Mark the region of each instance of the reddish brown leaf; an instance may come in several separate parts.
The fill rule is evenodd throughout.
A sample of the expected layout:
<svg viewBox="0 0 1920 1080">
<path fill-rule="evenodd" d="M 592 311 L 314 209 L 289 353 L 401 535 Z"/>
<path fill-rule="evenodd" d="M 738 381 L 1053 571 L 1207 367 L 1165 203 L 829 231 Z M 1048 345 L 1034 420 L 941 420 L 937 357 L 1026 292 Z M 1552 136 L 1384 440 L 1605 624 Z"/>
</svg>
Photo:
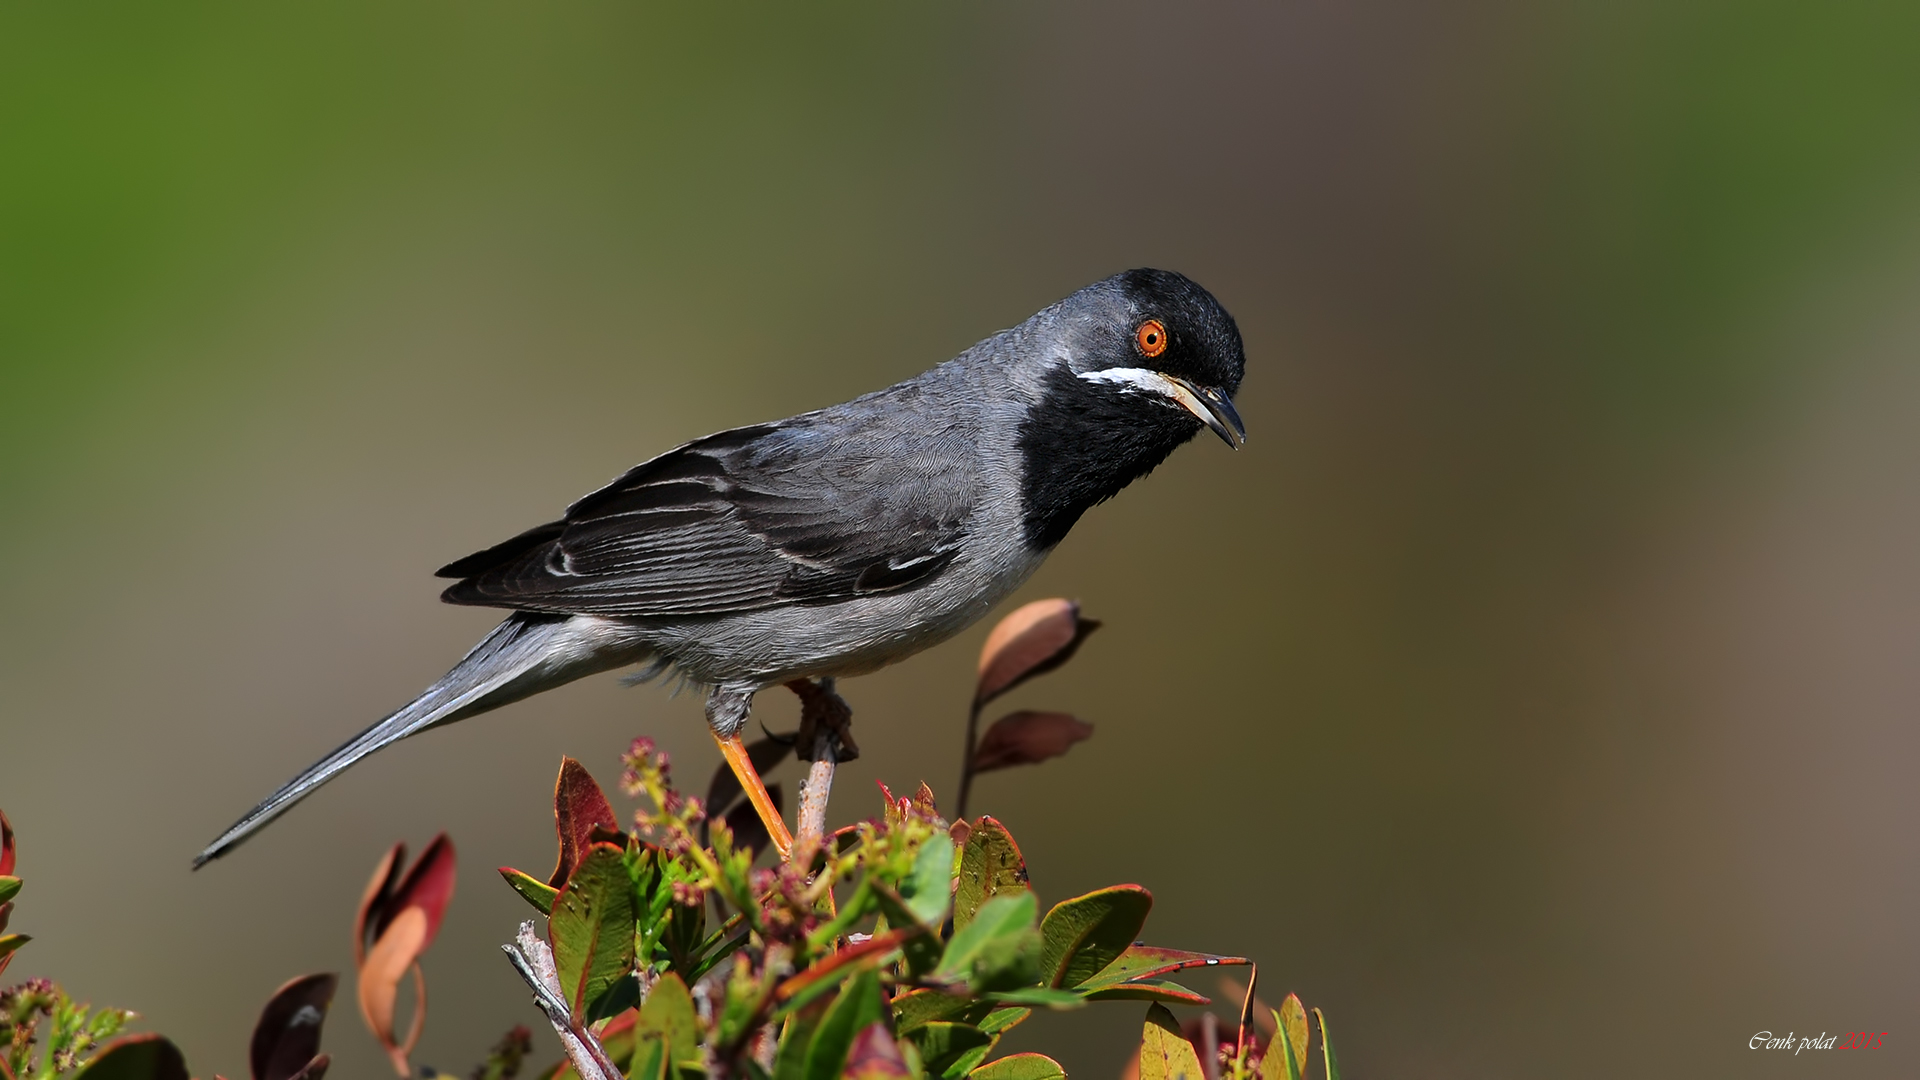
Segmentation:
<svg viewBox="0 0 1920 1080">
<path fill-rule="evenodd" d="M 1008 715 L 995 722 L 982 738 L 974 754 L 973 771 L 977 774 L 1018 765 L 1033 764 L 1062 755 L 1074 744 L 1090 737 L 1094 726 L 1065 713 L 1022 710 Z"/>
<path fill-rule="evenodd" d="M 849 1049 L 846 1065 L 842 1072 L 842 1080 L 893 1080 L 911 1075 L 901 1051 L 889 1032 L 884 1021 L 878 1021 L 857 1032 Z"/>
<path fill-rule="evenodd" d="M 410 870 L 400 875 L 405 846 L 396 844 L 377 866 L 356 920 L 357 995 L 364 1020 L 388 1052 L 400 1077 L 409 1076 L 407 1058 L 423 1027 L 426 1004 L 424 978 L 416 962 L 437 933 L 454 890 L 456 863 L 453 846 L 444 832 L 435 838 Z M 409 1033 L 403 1041 L 395 1038 L 394 1015 L 399 983 L 410 967 L 413 971 L 417 1002 Z"/>
<path fill-rule="evenodd" d="M 404 910 L 415 908 L 422 910 L 427 918 L 426 934 L 418 949 L 423 952 L 436 936 L 454 891 L 456 868 L 455 851 L 445 832 L 436 836 L 396 887 L 377 916 L 373 931 L 376 937 L 384 935 L 387 926 Z"/>
<path fill-rule="evenodd" d="M 585 768 L 572 757 L 564 757 L 556 783 L 554 802 L 559 851 L 556 866 L 547 883 L 556 888 L 561 887 L 591 842 L 591 834 L 596 825 L 619 830 L 619 819 L 603 792 Z"/>
<path fill-rule="evenodd" d="M 337 976 L 331 973 L 317 973 L 293 979 L 279 988 L 264 1007 L 252 1035 L 250 1047 L 250 1067 L 253 1080 L 288 1080 L 304 1071 L 318 1052 L 323 1022 L 337 987 Z"/>
<path fill-rule="evenodd" d="M 782 1002 L 790 1000 L 811 986 L 849 964 L 858 962 L 878 954 L 882 955 L 899 947 L 903 941 L 921 931 L 910 928 L 878 934 L 864 942 L 841 949 L 809 968 L 786 979 L 776 987 L 774 994 L 776 1000 Z"/>
<path fill-rule="evenodd" d="M 973 827 L 963 819 L 957 819 L 949 826 L 949 834 L 950 838 L 957 848 L 964 848 Z"/>
<path fill-rule="evenodd" d="M 0 933 L 4 933 L 9 921 L 14 904 L 11 900 L 3 904 L 0 904 Z"/>
<path fill-rule="evenodd" d="M 1077 602 L 1059 598 L 1030 602 L 1003 618 L 989 634 L 979 660 L 975 704 L 982 705 L 1029 678 L 1055 669 L 1072 657 L 1088 634 L 1101 625 L 1097 621 L 1081 618 Z"/>
<path fill-rule="evenodd" d="M 378 864 L 364 892 L 357 911 L 354 932 L 355 968 L 364 965 L 366 947 L 371 944 L 374 932 L 374 924 L 383 913 L 401 874 L 406 852 L 404 843 L 396 843 Z"/>
<path fill-rule="evenodd" d="M 330 1056 L 325 1054 L 318 1054 L 297 1072 L 292 1075 L 288 1080 L 323 1080 L 330 1063 Z"/>
<path fill-rule="evenodd" d="M 771 841 L 765 825 L 750 802 L 743 802 L 733 808 L 725 815 L 724 820 L 734 839 L 735 847 L 745 846 L 750 848 L 756 857 L 770 845 Z M 768 793 L 776 810 L 784 812 L 783 790 L 780 784 L 768 786 Z"/>
<path fill-rule="evenodd" d="M 372 1032 L 387 1051 L 398 1075 L 404 1079 L 410 1076 L 407 1057 L 423 1023 L 425 1008 L 424 981 L 415 962 L 424 947 L 428 934 L 428 917 L 422 908 L 408 906 L 397 915 L 368 952 L 358 974 L 357 994 L 363 1017 Z M 410 968 L 414 971 L 417 998 L 414 1021 L 405 1042 L 395 1038 L 395 1014 L 399 983 Z"/>
<path fill-rule="evenodd" d="M 16 855 L 14 832 L 4 812 L 0 810 L 0 876 L 12 876 L 14 868 Z"/>
<path fill-rule="evenodd" d="M 922 781 L 912 799 L 913 804 L 921 809 L 926 817 L 938 819 L 939 817 L 936 797 L 928 784 Z"/>
</svg>

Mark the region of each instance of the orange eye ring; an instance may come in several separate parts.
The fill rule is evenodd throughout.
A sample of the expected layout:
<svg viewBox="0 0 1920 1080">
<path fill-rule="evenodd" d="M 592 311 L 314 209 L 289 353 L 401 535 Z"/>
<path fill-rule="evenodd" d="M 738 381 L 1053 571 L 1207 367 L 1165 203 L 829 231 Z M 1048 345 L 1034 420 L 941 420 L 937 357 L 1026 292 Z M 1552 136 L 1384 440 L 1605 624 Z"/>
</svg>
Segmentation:
<svg viewBox="0 0 1920 1080">
<path fill-rule="evenodd" d="M 1163 353 L 1167 346 L 1167 333 L 1162 323 L 1157 320 L 1149 319 L 1141 324 L 1136 331 L 1136 343 L 1141 352 L 1148 358 L 1156 357 Z"/>
</svg>

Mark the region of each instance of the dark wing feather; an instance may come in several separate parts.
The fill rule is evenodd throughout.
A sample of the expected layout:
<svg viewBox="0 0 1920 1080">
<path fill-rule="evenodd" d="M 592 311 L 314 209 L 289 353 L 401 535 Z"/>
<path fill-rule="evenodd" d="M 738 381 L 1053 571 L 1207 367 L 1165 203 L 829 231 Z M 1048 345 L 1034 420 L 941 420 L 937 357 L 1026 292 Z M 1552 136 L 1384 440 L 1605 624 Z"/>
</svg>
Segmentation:
<svg viewBox="0 0 1920 1080">
<path fill-rule="evenodd" d="M 463 578 L 442 595 L 450 603 L 572 613 L 633 616 L 712 615 L 794 604 L 819 604 L 916 587 L 934 579 L 954 559 L 976 479 L 965 442 L 940 434 L 915 434 L 877 424 L 832 424 L 814 416 L 723 432 L 656 457 L 570 507 L 565 517 L 447 566 L 441 574 Z"/>
</svg>

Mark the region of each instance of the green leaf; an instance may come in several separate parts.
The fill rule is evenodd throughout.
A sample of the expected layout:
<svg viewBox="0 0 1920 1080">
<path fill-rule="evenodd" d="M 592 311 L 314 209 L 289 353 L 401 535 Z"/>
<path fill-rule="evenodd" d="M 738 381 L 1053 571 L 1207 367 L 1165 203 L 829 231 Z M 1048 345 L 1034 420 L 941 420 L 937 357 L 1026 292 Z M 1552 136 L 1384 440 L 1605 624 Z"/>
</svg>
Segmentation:
<svg viewBox="0 0 1920 1080">
<path fill-rule="evenodd" d="M 1071 991 L 1041 987 L 1026 987 L 1008 991 L 987 993 L 986 999 L 999 1004 L 1040 1007 L 1058 1010 L 1080 1008 L 1086 1004 L 1086 997 Z"/>
<path fill-rule="evenodd" d="M 942 1074 L 943 1080 L 957 1080 L 968 1075 L 982 1063 L 998 1042 L 998 1037 L 990 1037 L 990 1041 L 984 1045 L 971 1048 L 960 1055 Z"/>
<path fill-rule="evenodd" d="M 900 883 L 899 893 L 920 923 L 937 926 L 944 921 L 951 896 L 953 869 L 954 845 L 950 837 L 942 832 L 927 840 L 920 848 L 910 876 Z"/>
<path fill-rule="evenodd" d="M 1076 985 L 1076 989 L 1085 992 L 1116 986 L 1131 980 L 1152 978 L 1189 968 L 1221 966 L 1245 966 L 1251 962 L 1246 958 L 1223 956 L 1132 944 L 1096 975 Z"/>
<path fill-rule="evenodd" d="M 895 997 L 891 1003 L 895 1034 L 904 1035 L 916 1028 L 932 1022 L 956 1022 L 974 1023 L 994 1011 L 992 1003 L 969 997 L 950 994 L 934 989 L 914 989 Z"/>
<path fill-rule="evenodd" d="M 1193 1045 L 1185 1039 L 1172 1015 L 1163 1005 L 1155 1004 L 1148 1009 L 1140 1055 L 1139 1080 L 1204 1080 L 1204 1073 Z"/>
<path fill-rule="evenodd" d="M 904 899 L 883 885 L 872 883 L 865 890 L 893 929 L 909 931 L 910 935 L 901 942 L 903 955 L 907 962 L 910 975 L 916 978 L 924 976 L 938 964 L 945 945 L 932 925 L 922 921 Z"/>
<path fill-rule="evenodd" d="M 498 871 L 508 884 L 520 895 L 544 915 L 551 915 L 553 901 L 559 890 L 518 870 L 507 867 L 499 867 Z"/>
<path fill-rule="evenodd" d="M 0 904 L 12 900 L 20 891 L 23 883 L 21 878 L 13 876 L 0 876 Z"/>
<path fill-rule="evenodd" d="M 928 1080 L 927 1073 L 918 1047 L 910 1039 L 900 1041 L 898 1045 L 906 1062 L 908 1072 L 912 1080 Z"/>
<path fill-rule="evenodd" d="M 669 1053 L 666 1045 L 660 1038 L 643 1036 L 636 1039 L 633 1052 L 632 1062 L 628 1070 L 628 1080 L 665 1080 L 669 1073 Z"/>
<path fill-rule="evenodd" d="M 998 1035 L 1026 1020 L 1031 1014 L 1032 1010 L 1024 1007 L 996 1008 L 986 1016 L 978 1025 L 982 1030 L 991 1035 Z"/>
<path fill-rule="evenodd" d="M 635 1029 L 641 1038 L 653 1038 L 662 1041 L 668 1047 L 670 1063 L 675 1064 L 700 1060 L 700 1030 L 693 1000 L 686 985 L 677 974 L 669 972 L 656 981 L 641 1007 Z"/>
<path fill-rule="evenodd" d="M 981 906 L 973 920 L 955 932 L 933 977 L 951 980 L 965 979 L 979 988 L 1019 973 L 1016 969 L 1022 953 L 1026 951 L 1028 966 L 1033 963 L 1031 945 L 1036 944 L 1033 924 L 1038 906 L 1031 893 L 1023 889 L 1016 894 L 996 896 Z"/>
<path fill-rule="evenodd" d="M 804 1080 L 805 1058 L 825 1010 L 825 1003 L 798 1010 L 790 1015 L 779 1033 L 776 1057 L 772 1080 Z"/>
<path fill-rule="evenodd" d="M 1212 1004 L 1210 999 L 1176 983 L 1162 980 L 1138 980 L 1092 992 L 1080 991 L 1088 1001 L 1140 1000 L 1201 1006 Z"/>
<path fill-rule="evenodd" d="M 876 974 L 870 970 L 862 972 L 849 982 L 826 1012 L 807 1050 L 803 1070 L 803 1080 L 838 1080 L 846 1064 L 848 1051 L 857 1033 L 863 1028 L 883 1018 L 884 1001 Z"/>
<path fill-rule="evenodd" d="M 621 848 L 611 844 L 592 844 L 554 900 L 549 927 L 560 982 L 572 1012 L 579 1018 L 593 1015 L 594 1006 L 632 970 L 634 961 L 634 910 L 630 881 Z"/>
<path fill-rule="evenodd" d="M 73 1080 L 188 1080 L 189 1075 L 180 1049 L 163 1037 L 153 1033 L 123 1037 L 109 1044 L 75 1075 Z"/>
<path fill-rule="evenodd" d="M 591 1024 L 610 1019 L 635 1008 L 641 1001 L 641 986 L 639 981 L 631 972 L 613 981 L 609 989 L 590 1005 L 584 1021 Z"/>
<path fill-rule="evenodd" d="M 1063 1068 L 1051 1058 L 1037 1053 L 1020 1053 L 1004 1057 L 973 1070 L 969 1075 L 974 1080 L 1065 1080 L 1066 1075 Z"/>
<path fill-rule="evenodd" d="M 977 1027 L 963 1024 L 941 1022 L 924 1025 L 908 1036 L 918 1049 L 926 1071 L 931 1076 L 953 1077 L 965 1074 L 961 1067 L 970 1056 L 976 1062 L 983 1059 L 997 1040 L 997 1036 L 988 1034 Z"/>
<path fill-rule="evenodd" d="M 1336 1057 L 1334 1053 L 1323 1012 L 1317 1007 L 1312 1010 L 1319 1023 L 1326 1080 L 1339 1080 L 1339 1074 Z"/>
<path fill-rule="evenodd" d="M 1042 924 L 1043 949 L 1040 978 L 1045 985 L 1073 987 L 1093 977 L 1123 954 L 1139 934 L 1152 907 L 1152 894 L 1137 885 L 1118 885 L 1057 903 L 1047 914 Z"/>
<path fill-rule="evenodd" d="M 1302 1069 L 1304 1062 L 1304 1046 L 1294 1047 L 1288 1026 L 1276 1010 L 1273 1014 L 1276 1031 L 1261 1061 L 1259 1080 L 1302 1080 Z"/>
<path fill-rule="evenodd" d="M 960 869 L 953 900 L 953 914 L 956 931 L 964 928 L 972 921 L 981 907 L 997 895 L 1027 891 L 1028 876 L 1023 858 L 1017 845 L 1002 825 L 990 816 L 983 816 L 970 832 L 962 853 Z"/>
<path fill-rule="evenodd" d="M 30 935 L 16 934 L 0 935 L 0 957 L 7 956 L 31 940 Z"/>
<path fill-rule="evenodd" d="M 1307 1069 L 1307 1057 L 1309 1049 L 1309 1029 L 1306 1011 L 1297 994 L 1289 993 L 1276 1015 L 1290 1040 L 1295 1069 L 1300 1076 L 1305 1076 Z"/>
</svg>

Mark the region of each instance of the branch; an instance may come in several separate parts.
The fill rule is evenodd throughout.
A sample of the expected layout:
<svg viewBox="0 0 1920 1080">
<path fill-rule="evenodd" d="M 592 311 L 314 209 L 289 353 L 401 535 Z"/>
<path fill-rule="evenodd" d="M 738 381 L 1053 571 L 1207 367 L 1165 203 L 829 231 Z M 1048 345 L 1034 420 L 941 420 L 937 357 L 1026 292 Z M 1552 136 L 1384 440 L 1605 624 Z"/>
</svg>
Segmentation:
<svg viewBox="0 0 1920 1080">
<path fill-rule="evenodd" d="M 531 989 L 536 1003 L 546 1015 L 562 1043 L 568 1057 L 582 1080 L 623 1080 L 623 1074 L 611 1061 L 596 1037 L 582 1026 L 575 1025 L 563 995 L 550 948 L 535 932 L 533 921 L 522 922 L 515 943 L 501 946 L 516 970 Z"/>
</svg>

